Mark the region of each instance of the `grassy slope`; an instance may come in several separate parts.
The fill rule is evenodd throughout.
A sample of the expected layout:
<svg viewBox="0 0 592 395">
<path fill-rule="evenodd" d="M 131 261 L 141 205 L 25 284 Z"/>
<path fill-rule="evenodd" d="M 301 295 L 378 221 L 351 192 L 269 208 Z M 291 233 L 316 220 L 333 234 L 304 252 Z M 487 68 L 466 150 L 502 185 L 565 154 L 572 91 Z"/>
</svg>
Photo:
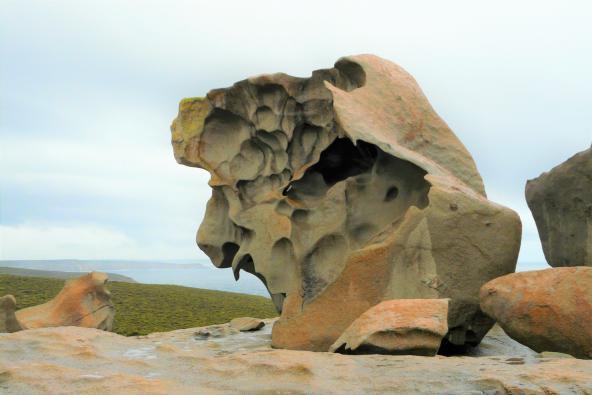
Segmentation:
<svg viewBox="0 0 592 395">
<path fill-rule="evenodd" d="M 65 279 L 80 277 L 84 273 L 76 272 L 54 271 L 21 268 L 9 267 L 0 267 L 0 275 L 6 274 L 6 275 L 34 277 L 51 278 L 66 280 Z M 135 283 L 136 281 L 129 277 L 117 274 L 109 273 L 107 272 L 110 281 L 122 281 Z"/>
<path fill-rule="evenodd" d="M 156 332 L 223 323 L 237 317 L 250 316 L 261 318 L 273 317 L 277 315 L 271 301 L 266 298 L 259 296 L 200 289 L 170 285 L 157 285 L 119 282 L 110 282 L 107 288 L 111 291 L 116 310 L 114 332 L 124 335 L 140 335 Z M 11 294 L 16 297 L 19 309 L 43 303 L 54 297 L 63 287 L 64 281 L 56 279 L 0 275 L 0 296 Z"/>
</svg>

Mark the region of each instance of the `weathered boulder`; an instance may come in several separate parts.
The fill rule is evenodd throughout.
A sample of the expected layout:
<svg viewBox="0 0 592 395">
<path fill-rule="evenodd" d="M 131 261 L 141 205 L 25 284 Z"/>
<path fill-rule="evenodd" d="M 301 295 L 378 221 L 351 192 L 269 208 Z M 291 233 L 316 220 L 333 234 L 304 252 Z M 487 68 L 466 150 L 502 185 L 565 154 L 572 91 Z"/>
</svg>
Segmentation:
<svg viewBox="0 0 592 395">
<path fill-rule="evenodd" d="M 238 330 L 242 332 L 249 331 L 255 331 L 260 329 L 264 327 L 265 325 L 264 321 L 260 319 L 249 317 L 240 317 L 234 319 L 230 321 L 230 326 L 233 328 Z"/>
<path fill-rule="evenodd" d="M 509 336 L 538 352 L 548 351 L 566 353 L 581 358 L 592 358 L 592 267 L 573 267 L 571 268 L 559 268 L 511 274 L 492 280 L 483 286 L 480 293 L 482 310 L 496 320 Z"/>
<path fill-rule="evenodd" d="M 436 355 L 442 341 L 448 330 L 447 322 L 448 306 L 448 299 L 400 299 L 384 301 L 372 307 L 355 320 L 343 333 L 331 347 L 329 351 L 350 354 L 406 354 L 430 356 Z"/>
<path fill-rule="evenodd" d="M 16 303 L 16 299 L 11 295 L 7 295 L 0 298 L 0 333 L 9 333 L 18 331 L 22 329 L 22 328 L 15 315 Z"/>
<path fill-rule="evenodd" d="M 68 280 L 57 296 L 46 303 L 16 311 L 16 316 L 23 329 L 64 326 L 77 326 L 101 329 L 111 332 L 115 313 L 110 292 L 104 287 L 108 279 L 106 273 L 92 272 L 88 274 L 75 279 Z"/>
<path fill-rule="evenodd" d="M 432 108 L 413 78 L 399 66 L 370 54 L 339 59 L 334 68 L 314 71 L 310 78 L 297 78 L 282 74 L 265 75 L 238 82 L 229 88 L 210 91 L 206 98 L 183 99 L 171 129 L 175 157 L 180 164 L 204 168 L 210 172 L 212 192 L 196 242 L 218 268 L 231 268 L 237 280 L 242 269 L 262 279 L 282 316 L 273 329 L 274 347 L 320 351 L 328 349 L 349 325 L 365 311 L 384 300 L 418 298 L 450 298 L 448 341 L 456 345 L 477 344 L 494 322 L 479 310 L 478 292 L 484 282 L 515 270 L 522 224 L 514 211 L 488 201 L 475 163 L 463 145 Z"/>
<path fill-rule="evenodd" d="M 547 262 L 553 267 L 572 266 L 592 266 L 592 147 L 577 154 L 558 166 L 534 179 L 527 181 L 525 193 L 527 202 L 535 220 Z"/>
</svg>

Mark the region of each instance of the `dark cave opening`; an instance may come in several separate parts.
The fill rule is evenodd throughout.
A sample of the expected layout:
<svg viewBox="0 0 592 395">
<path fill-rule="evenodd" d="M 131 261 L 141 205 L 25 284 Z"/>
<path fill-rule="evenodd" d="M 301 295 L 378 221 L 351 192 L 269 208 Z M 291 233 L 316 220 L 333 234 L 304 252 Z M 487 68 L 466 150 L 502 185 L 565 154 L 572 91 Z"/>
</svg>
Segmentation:
<svg viewBox="0 0 592 395">
<path fill-rule="evenodd" d="M 239 249 L 239 245 L 235 243 L 231 242 L 227 242 L 222 245 L 222 253 L 223 257 L 222 262 L 219 267 L 224 268 L 230 267 L 234 258 L 236 254 Z"/>
<path fill-rule="evenodd" d="M 318 162 L 309 168 L 301 179 L 289 184 L 283 191 L 283 196 L 293 196 L 300 191 L 307 190 L 311 188 L 315 189 L 314 185 L 320 177 L 327 188 L 343 180 L 366 172 L 371 169 L 376 161 L 378 154 L 378 148 L 372 144 L 359 140 L 356 146 L 348 138 L 337 138 L 322 152 Z"/>
<path fill-rule="evenodd" d="M 369 170 L 375 162 L 378 154 L 377 149 L 374 145 L 359 140 L 356 146 L 348 138 L 338 138 L 322 152 L 319 161 L 307 171 L 320 173 L 328 186 L 333 185 L 347 178 L 361 174 Z"/>
</svg>

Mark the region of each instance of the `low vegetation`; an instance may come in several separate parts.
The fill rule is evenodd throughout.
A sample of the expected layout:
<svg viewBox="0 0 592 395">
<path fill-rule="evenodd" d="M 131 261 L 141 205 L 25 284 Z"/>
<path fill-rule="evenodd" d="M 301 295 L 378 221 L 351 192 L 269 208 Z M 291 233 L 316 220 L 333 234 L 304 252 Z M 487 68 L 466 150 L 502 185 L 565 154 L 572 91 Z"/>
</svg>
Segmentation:
<svg viewBox="0 0 592 395">
<path fill-rule="evenodd" d="M 5 275 L 22 276 L 33 277 L 52 278 L 64 280 L 81 276 L 81 272 L 75 272 L 55 271 L 31 269 L 11 267 L 0 267 L 0 275 Z M 129 277 L 123 275 L 111 273 L 106 273 L 111 281 L 122 281 L 135 283 L 136 281 Z"/>
<path fill-rule="evenodd" d="M 236 317 L 249 316 L 260 318 L 269 318 L 277 315 L 272 303 L 269 299 L 259 296 L 170 285 L 161 285 L 115 282 L 110 282 L 108 288 L 112 294 L 112 299 L 116 309 L 114 332 L 129 336 L 223 323 L 227 322 Z M 63 287 L 64 281 L 58 279 L 0 275 L 0 296 L 11 294 L 16 297 L 19 309 L 43 303 L 54 297 Z"/>
</svg>

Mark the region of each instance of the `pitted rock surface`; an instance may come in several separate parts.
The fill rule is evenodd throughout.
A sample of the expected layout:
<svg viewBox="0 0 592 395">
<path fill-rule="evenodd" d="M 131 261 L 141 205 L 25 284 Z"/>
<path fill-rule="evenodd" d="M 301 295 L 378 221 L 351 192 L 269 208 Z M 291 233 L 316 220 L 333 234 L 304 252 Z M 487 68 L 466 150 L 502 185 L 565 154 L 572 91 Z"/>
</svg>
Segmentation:
<svg viewBox="0 0 592 395">
<path fill-rule="evenodd" d="M 494 322 L 479 310 L 478 291 L 483 283 L 515 270 L 522 226 L 515 212 L 487 200 L 481 178 L 468 151 L 433 109 L 413 78 L 399 66 L 370 54 L 340 58 L 334 68 L 314 71 L 310 78 L 297 78 L 282 74 L 264 75 L 241 81 L 228 88 L 209 91 L 206 98 L 183 99 L 172 127 L 172 143 L 178 163 L 203 168 L 211 173 L 212 194 L 196 239 L 199 246 L 219 268 L 231 268 L 238 280 L 241 269 L 256 275 L 266 286 L 282 318 L 273 328 L 273 346 L 282 348 L 325 351 L 358 316 L 383 300 L 406 298 L 450 298 L 448 342 L 454 345 L 477 344 Z"/>
</svg>

